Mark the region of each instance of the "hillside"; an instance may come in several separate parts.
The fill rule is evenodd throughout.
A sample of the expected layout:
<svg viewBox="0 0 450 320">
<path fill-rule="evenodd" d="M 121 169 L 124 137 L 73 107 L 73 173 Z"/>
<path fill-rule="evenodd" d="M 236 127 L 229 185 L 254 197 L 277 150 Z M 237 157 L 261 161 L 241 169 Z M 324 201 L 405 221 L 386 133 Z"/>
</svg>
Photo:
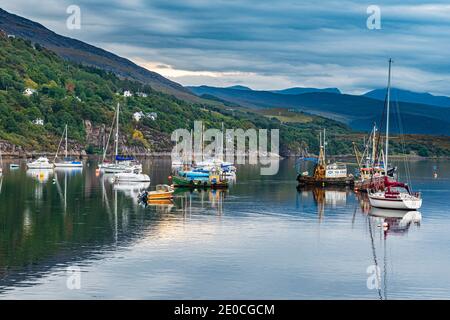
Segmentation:
<svg viewBox="0 0 450 320">
<path fill-rule="evenodd" d="M 375 121 L 380 123 L 384 106 L 383 101 L 355 95 L 330 93 L 331 92 L 313 92 L 301 94 L 280 94 L 268 91 L 242 90 L 204 86 L 188 87 L 191 91 L 200 96 L 214 96 L 222 100 L 233 102 L 246 107 L 255 109 L 266 108 L 292 108 L 333 119 L 349 125 L 353 130 L 369 131 Z M 395 111 L 398 105 L 400 112 L 403 128 L 403 132 L 399 127 L 399 121 L 393 121 L 391 128 L 392 132 L 397 133 L 401 132 L 415 134 L 450 135 L 450 108 L 445 108 L 429 105 L 401 102 L 397 103 L 394 99 L 392 106 L 393 118 L 399 113 Z"/>
<path fill-rule="evenodd" d="M 0 30 L 4 30 L 7 34 L 11 34 L 31 41 L 47 48 L 58 54 L 60 57 L 76 63 L 81 63 L 85 65 L 94 66 L 104 70 L 113 72 L 119 76 L 142 82 L 149 85 L 155 90 L 171 94 L 179 98 L 195 102 L 199 100 L 179 84 L 169 80 L 158 74 L 141 67 L 126 59 L 104 50 L 75 39 L 70 38 L 59 35 L 46 28 L 40 24 L 16 15 L 10 13 L 0 8 Z"/>
<path fill-rule="evenodd" d="M 70 149 L 75 152 L 100 152 L 111 123 L 116 103 L 121 101 L 121 131 L 123 135 L 122 146 L 127 144 L 129 153 L 141 153 L 171 151 L 170 133 L 177 128 L 192 128 L 194 120 L 203 120 L 207 128 L 221 128 L 222 122 L 226 128 L 275 128 L 280 129 L 282 153 L 289 154 L 307 148 L 317 152 L 317 133 L 320 128 L 325 127 L 329 128 L 330 135 L 350 133 L 346 126 L 324 118 L 314 116 L 306 123 L 282 124 L 279 120 L 252 112 L 232 104 L 222 107 L 187 102 L 156 91 L 138 82 L 119 78 L 114 74 L 96 68 L 79 65 L 65 61 L 47 49 L 20 38 L 9 38 L 0 32 L 0 138 L 4 141 L 1 145 L 3 152 L 21 151 L 54 151 L 65 123 L 69 126 Z M 145 114 L 156 113 L 157 119 L 146 118 L 138 122 L 133 120 L 133 113 L 140 111 Z M 335 146 L 336 153 L 351 153 L 351 143 Z M 135 94 L 131 97 L 124 98 L 122 93 L 126 90 L 145 93 L 146 97 Z M 23 94 L 26 88 L 32 88 L 36 92 L 29 96 Z M 43 125 L 33 123 L 38 119 L 43 119 Z"/>
</svg>

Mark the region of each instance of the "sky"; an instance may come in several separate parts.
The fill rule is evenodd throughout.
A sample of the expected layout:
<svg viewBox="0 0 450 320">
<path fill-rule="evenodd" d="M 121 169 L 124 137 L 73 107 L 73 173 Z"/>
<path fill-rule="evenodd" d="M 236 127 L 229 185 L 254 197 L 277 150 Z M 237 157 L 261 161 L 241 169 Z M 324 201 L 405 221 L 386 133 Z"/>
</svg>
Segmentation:
<svg viewBox="0 0 450 320">
<path fill-rule="evenodd" d="M 450 4 L 440 0 L 431 2 L 408 0 L 337 1 L 333 0 L 314 1 L 274 0 L 96 0 L 0 0 L 0 8 L 38 22 L 60 34 L 81 40 L 115 53 L 183 85 L 203 85 L 220 86 L 243 85 L 260 90 L 293 87 L 337 87 L 344 92 L 357 94 L 387 86 L 387 59 L 394 58 L 392 86 L 416 91 L 450 95 L 450 40 Z M 79 6 L 81 14 L 80 29 L 69 29 L 65 23 L 69 15 L 66 11 L 71 4 Z M 376 5 L 380 10 L 380 29 L 367 28 L 367 20 L 372 23 L 371 12 L 367 12 L 369 5 Z"/>
</svg>

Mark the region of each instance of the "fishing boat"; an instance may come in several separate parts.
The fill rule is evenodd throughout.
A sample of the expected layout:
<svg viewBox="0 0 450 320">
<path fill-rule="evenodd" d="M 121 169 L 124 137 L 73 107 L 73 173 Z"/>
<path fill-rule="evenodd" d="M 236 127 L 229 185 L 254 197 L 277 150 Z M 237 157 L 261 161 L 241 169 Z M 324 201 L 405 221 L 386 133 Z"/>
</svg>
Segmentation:
<svg viewBox="0 0 450 320">
<path fill-rule="evenodd" d="M 361 153 L 354 142 L 353 144 L 355 155 L 359 169 L 359 176 L 355 179 L 354 186 L 354 190 L 357 192 L 365 192 L 369 189 L 376 190 L 384 190 L 384 181 L 385 171 L 383 162 L 384 156 L 382 148 L 377 152 L 380 141 L 380 135 L 377 134 L 378 130 L 375 123 L 367 141 L 364 141 L 365 150 Z M 388 177 L 394 177 L 397 169 L 396 167 L 388 168 Z"/>
<path fill-rule="evenodd" d="M 314 169 L 313 175 L 311 176 L 308 171 L 304 171 L 298 174 L 297 179 L 299 186 L 306 186 L 311 185 L 324 187 L 329 186 L 349 186 L 353 185 L 354 181 L 353 175 L 347 173 L 347 167 L 345 164 L 339 163 L 326 164 L 326 156 L 325 147 L 326 143 L 325 138 L 326 132 L 324 129 L 322 138 L 322 132 L 320 132 L 319 139 L 320 149 L 318 158 L 300 158 L 311 160 L 316 163 Z"/>
<path fill-rule="evenodd" d="M 9 165 L 10 169 L 16 169 L 20 168 L 20 165 L 15 163 L 12 163 Z"/>
<path fill-rule="evenodd" d="M 133 170 L 142 170 L 142 164 L 138 163 L 133 157 L 127 156 L 123 156 L 119 155 L 119 121 L 120 105 L 118 102 L 115 114 L 111 128 L 103 154 L 102 161 L 98 166 L 101 171 L 105 173 L 120 173 L 130 169 Z M 114 122 L 116 126 L 115 135 L 115 154 L 113 163 L 107 160 L 106 161 L 106 157 L 110 139 L 114 126 Z"/>
<path fill-rule="evenodd" d="M 385 170 L 384 181 L 384 186 L 383 190 L 369 190 L 369 200 L 372 207 L 391 209 L 408 210 L 416 210 L 420 208 L 422 204 L 422 199 L 420 193 L 413 193 L 407 184 L 391 180 L 388 176 L 389 143 L 389 131 L 390 109 L 390 98 L 391 76 L 391 70 L 392 60 L 389 58 L 388 80 L 386 100 L 386 130 L 385 153 L 385 157 L 384 166 Z"/>
<path fill-rule="evenodd" d="M 228 188 L 229 185 L 227 179 L 221 173 L 219 169 L 213 169 L 208 175 L 207 177 L 196 178 L 190 177 L 185 173 L 182 173 L 178 175 L 174 175 L 173 177 L 169 177 L 172 181 L 174 187 L 199 188 L 210 188 L 215 189 L 224 188 Z"/>
<path fill-rule="evenodd" d="M 143 174 L 140 170 L 136 168 L 132 169 L 133 168 L 129 168 L 121 172 L 114 174 L 114 178 L 113 178 L 115 182 L 150 182 L 150 178 L 147 174 Z"/>
<path fill-rule="evenodd" d="M 28 169 L 53 169 L 54 165 L 52 162 L 51 164 L 47 157 L 39 157 L 39 158 L 33 161 L 31 161 L 26 164 Z"/>
<path fill-rule="evenodd" d="M 143 192 L 139 195 L 139 198 L 142 202 L 147 203 L 164 200 L 169 200 L 173 198 L 174 189 L 170 186 L 165 184 L 161 184 L 157 185 L 154 191 L 149 191 L 147 190 Z"/>
<path fill-rule="evenodd" d="M 68 127 L 66 123 L 65 128 L 56 152 L 53 163 L 54 163 L 55 168 L 82 168 L 83 166 L 82 162 L 68 157 L 68 140 L 67 135 Z M 55 162 L 58 156 L 58 153 L 63 139 L 64 137 L 65 143 L 65 155 L 63 161 L 59 162 Z"/>
</svg>

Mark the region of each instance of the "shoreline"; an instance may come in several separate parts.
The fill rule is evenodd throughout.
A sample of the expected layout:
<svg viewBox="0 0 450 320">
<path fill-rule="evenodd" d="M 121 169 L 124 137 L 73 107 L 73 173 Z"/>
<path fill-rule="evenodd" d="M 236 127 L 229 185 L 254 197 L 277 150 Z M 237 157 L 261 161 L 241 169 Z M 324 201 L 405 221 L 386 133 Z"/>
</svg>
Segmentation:
<svg viewBox="0 0 450 320">
<path fill-rule="evenodd" d="M 21 152 L 19 153 L 2 153 L 3 160 L 16 160 L 36 158 L 40 156 L 45 156 L 49 158 L 53 158 L 55 154 L 52 152 Z M 416 155 L 409 155 L 405 156 L 401 155 L 391 155 L 390 158 L 394 160 L 403 160 L 405 157 L 409 160 L 415 161 L 424 160 L 449 160 L 450 156 L 434 156 L 424 157 Z M 143 153 L 133 154 L 134 157 L 139 158 L 158 158 L 171 157 L 171 152 L 157 152 L 153 153 Z M 88 154 L 84 153 L 69 153 L 68 155 L 75 158 L 80 159 L 89 159 L 98 158 L 102 156 L 101 154 Z M 337 161 L 342 161 L 355 160 L 355 155 L 336 155 L 334 156 L 330 156 L 328 157 L 334 159 Z M 287 155 L 280 155 L 280 160 L 285 159 L 301 157 L 298 155 L 294 155 L 291 154 Z"/>
</svg>

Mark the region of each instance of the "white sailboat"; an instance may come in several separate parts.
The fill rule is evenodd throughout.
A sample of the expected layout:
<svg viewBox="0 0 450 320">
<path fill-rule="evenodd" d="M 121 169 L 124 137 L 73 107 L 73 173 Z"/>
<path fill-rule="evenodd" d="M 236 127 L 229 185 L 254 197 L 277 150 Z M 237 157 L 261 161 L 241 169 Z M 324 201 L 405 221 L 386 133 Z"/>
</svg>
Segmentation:
<svg viewBox="0 0 450 320">
<path fill-rule="evenodd" d="M 391 70 L 392 59 L 389 59 L 389 65 L 388 78 L 386 111 L 387 115 L 386 128 L 385 157 L 384 166 L 385 170 L 384 181 L 384 190 L 373 192 L 369 190 L 369 200 L 372 207 L 391 209 L 410 210 L 416 210 L 420 208 L 422 204 L 422 199 L 420 193 L 413 193 L 407 184 L 402 183 L 395 181 L 389 179 L 388 174 L 389 139 L 390 100 Z"/>
<path fill-rule="evenodd" d="M 62 137 L 55 155 L 54 161 L 53 161 L 55 168 L 82 168 L 83 166 L 82 162 L 72 159 L 71 160 L 68 156 L 68 140 L 67 135 L 68 127 L 66 123 L 65 128 Z M 58 156 L 58 152 L 62 142 L 63 136 L 65 139 L 65 155 L 64 160 L 60 162 L 56 162 L 56 160 Z"/>
<path fill-rule="evenodd" d="M 133 169 L 129 168 L 129 169 L 122 171 L 124 172 L 116 173 L 114 176 L 114 181 L 117 182 L 133 182 L 131 183 L 138 182 L 150 182 L 150 178 L 147 174 L 143 174 L 140 169 Z"/>
<path fill-rule="evenodd" d="M 43 156 L 44 157 L 39 157 L 39 158 L 26 164 L 28 169 L 53 169 L 54 165 L 53 163 L 50 163 L 47 157 Z"/>
<path fill-rule="evenodd" d="M 111 130 L 107 143 L 104 150 L 102 162 L 98 165 L 99 169 L 105 173 L 119 173 L 129 169 L 133 170 L 134 169 L 142 170 L 142 165 L 133 161 L 131 158 L 126 158 L 120 157 L 118 152 L 119 144 L 119 119 L 120 105 L 118 102 L 114 119 L 116 123 L 115 138 L 115 155 L 114 162 L 106 162 L 106 155 L 113 126 L 114 126 L 114 120 Z"/>
</svg>

